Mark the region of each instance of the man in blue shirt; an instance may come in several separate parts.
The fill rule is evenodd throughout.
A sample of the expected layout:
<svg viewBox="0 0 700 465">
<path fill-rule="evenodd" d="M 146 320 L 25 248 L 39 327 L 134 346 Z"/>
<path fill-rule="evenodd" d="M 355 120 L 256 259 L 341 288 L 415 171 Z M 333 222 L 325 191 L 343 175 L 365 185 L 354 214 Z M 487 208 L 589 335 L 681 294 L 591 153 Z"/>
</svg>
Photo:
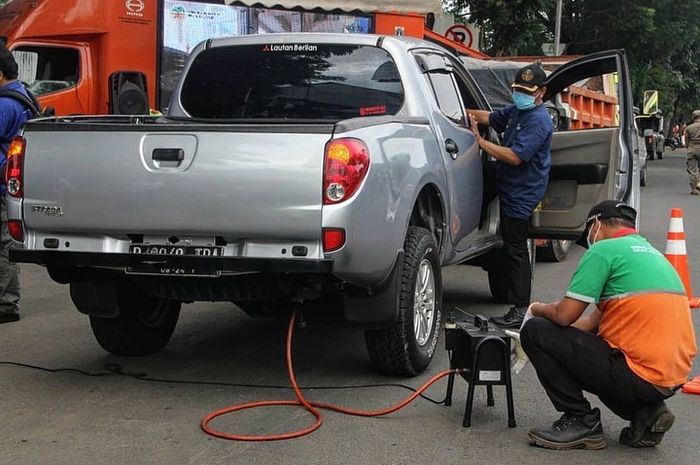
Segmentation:
<svg viewBox="0 0 700 465">
<path fill-rule="evenodd" d="M 0 324 L 19 320 L 19 288 L 18 269 L 17 265 L 9 261 L 9 248 L 11 241 L 7 226 L 7 206 L 5 197 L 6 193 L 4 174 L 6 166 L 6 155 L 10 142 L 19 132 L 22 126 L 31 116 L 32 112 L 21 103 L 10 97 L 0 97 L 0 164 L 2 176 L 0 183 L 0 211 L 1 215 L 0 236 Z M 11 53 L 4 45 L 0 43 L 0 90 L 14 90 L 27 95 L 23 85 L 17 80 L 18 74 L 18 66 Z"/>
<path fill-rule="evenodd" d="M 544 85 L 546 74 L 539 64 L 531 64 L 520 69 L 512 86 L 514 104 L 494 112 L 469 110 L 471 127 L 482 150 L 497 160 L 495 170 L 495 183 L 500 202 L 501 235 L 504 243 L 503 252 L 506 272 L 503 278 L 509 284 L 508 300 L 513 306 L 504 316 L 491 319 L 495 324 L 507 328 L 519 328 L 530 302 L 531 288 L 531 272 L 527 241 L 531 215 L 543 197 L 547 188 L 551 161 L 550 147 L 554 128 L 547 110 L 542 101 L 546 89 Z M 490 126 L 498 133 L 503 133 L 502 145 L 495 144 L 481 137 L 477 125 Z"/>
</svg>

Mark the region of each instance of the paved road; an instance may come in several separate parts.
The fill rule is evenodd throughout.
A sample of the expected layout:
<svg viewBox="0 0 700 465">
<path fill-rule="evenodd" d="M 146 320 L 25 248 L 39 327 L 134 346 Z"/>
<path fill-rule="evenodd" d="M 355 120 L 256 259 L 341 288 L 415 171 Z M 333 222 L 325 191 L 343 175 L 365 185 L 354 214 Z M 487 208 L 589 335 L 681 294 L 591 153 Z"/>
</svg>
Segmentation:
<svg viewBox="0 0 700 465">
<path fill-rule="evenodd" d="M 422 400 L 386 419 L 363 419 L 328 413 L 323 427 L 313 435 L 294 441 L 259 444 L 233 443 L 206 437 L 197 426 L 202 415 L 232 403 L 267 398 L 290 398 L 292 393 L 286 390 L 144 381 L 122 376 L 90 377 L 73 373 L 50 373 L 0 364 L 0 464 L 8 464 L 332 464 L 423 464 L 427 463 L 522 464 L 560 463 L 565 464 L 633 464 L 650 462 L 679 465 L 698 463 L 698 439 L 700 435 L 700 397 L 680 394 L 669 403 L 677 416 L 676 426 L 661 446 L 652 450 L 629 450 L 615 442 L 624 423 L 606 409 L 602 414 L 610 447 L 603 451 L 551 452 L 529 447 L 524 439 L 529 427 L 556 419 L 530 365 L 514 381 L 518 428 L 507 429 L 504 398 L 500 389 L 496 389 L 496 407 L 486 408 L 483 389 L 477 390 L 472 429 L 461 428 L 465 384 L 458 382 L 454 407 L 436 406 Z M 284 321 L 253 321 L 229 304 L 199 304 L 186 306 L 172 341 L 162 353 L 143 359 L 119 358 L 103 352 L 92 337 L 87 318 L 73 310 L 66 287 L 52 283 L 41 268 L 27 266 L 22 269 L 23 300 L 21 322 L 0 327 L 0 359 L 51 368 L 70 367 L 96 373 L 104 372 L 104 364 L 119 364 L 125 372 L 146 374 L 152 378 L 231 383 L 287 384 L 282 360 Z M 372 373 L 360 333 L 333 323 L 313 323 L 298 333 L 295 356 L 298 376 L 302 385 L 346 385 L 395 381 Z M 700 292 L 700 198 L 688 196 L 683 155 L 679 153 L 650 163 L 648 187 L 644 188 L 642 230 L 657 247 L 663 248 L 670 207 L 684 207 L 693 274 Z M 457 305 L 490 315 L 502 312 L 504 307 L 490 304 L 485 274 L 468 266 L 445 269 L 446 305 Z M 286 431 L 309 423 L 310 417 L 301 410 L 284 408 L 244 414 L 218 422 L 218 426 L 239 432 L 263 434 Z M 363 408 L 376 408 L 394 402 L 406 393 L 399 388 L 309 391 L 310 398 Z M 539 301 L 559 298 L 580 255 L 577 249 L 564 264 L 538 265 L 534 297 Z M 447 367 L 442 350 L 429 371 L 435 373 Z M 429 394 L 441 399 L 444 384 L 440 384 Z M 696 331 L 700 330 L 700 310 L 693 313 Z M 417 386 L 428 375 L 406 382 Z"/>
</svg>

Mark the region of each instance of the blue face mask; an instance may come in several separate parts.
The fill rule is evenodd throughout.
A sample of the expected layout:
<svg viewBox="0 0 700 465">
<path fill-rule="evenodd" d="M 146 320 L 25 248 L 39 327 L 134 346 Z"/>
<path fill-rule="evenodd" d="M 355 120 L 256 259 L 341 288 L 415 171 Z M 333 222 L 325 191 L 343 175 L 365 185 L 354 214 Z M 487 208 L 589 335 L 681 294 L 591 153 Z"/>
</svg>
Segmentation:
<svg viewBox="0 0 700 465">
<path fill-rule="evenodd" d="M 536 104 L 535 103 L 536 99 L 535 96 L 527 94 L 517 91 L 513 91 L 512 96 L 513 101 L 516 107 L 520 110 L 529 110 L 535 108 Z"/>
</svg>

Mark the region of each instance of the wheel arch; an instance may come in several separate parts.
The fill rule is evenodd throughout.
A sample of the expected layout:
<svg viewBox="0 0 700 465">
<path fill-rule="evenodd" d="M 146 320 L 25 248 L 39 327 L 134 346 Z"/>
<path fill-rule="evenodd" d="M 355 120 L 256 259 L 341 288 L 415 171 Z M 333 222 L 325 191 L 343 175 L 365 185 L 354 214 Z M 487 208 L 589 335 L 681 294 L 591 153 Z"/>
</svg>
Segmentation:
<svg viewBox="0 0 700 465">
<path fill-rule="evenodd" d="M 422 187 L 413 203 L 413 207 L 406 226 L 404 238 L 408 232 L 408 228 L 412 226 L 416 226 L 424 228 L 432 233 L 438 246 L 439 256 L 442 256 L 448 233 L 446 225 L 447 214 L 444 201 L 444 197 L 436 184 L 429 182 Z"/>
</svg>

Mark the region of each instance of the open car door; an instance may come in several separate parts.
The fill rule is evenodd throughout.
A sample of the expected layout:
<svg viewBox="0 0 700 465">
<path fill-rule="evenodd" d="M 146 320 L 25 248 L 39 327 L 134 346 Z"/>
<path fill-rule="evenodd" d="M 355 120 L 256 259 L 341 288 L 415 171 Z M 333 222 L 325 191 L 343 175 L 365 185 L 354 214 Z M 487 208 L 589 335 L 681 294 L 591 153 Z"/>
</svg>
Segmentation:
<svg viewBox="0 0 700 465">
<path fill-rule="evenodd" d="M 615 76 L 608 80 L 616 91 L 618 101 L 615 113 L 606 123 L 611 127 L 594 127 L 554 132 L 551 152 L 552 158 L 549 186 L 539 208 L 533 213 L 530 237 L 557 239 L 574 239 L 582 233 L 587 215 L 592 206 L 604 200 L 611 199 L 619 200 L 639 209 L 639 156 L 634 149 L 634 118 L 631 86 L 626 56 L 622 49 L 592 54 L 568 63 L 557 69 L 546 79 L 547 91 L 543 100 L 550 100 L 574 84 L 583 82 L 603 84 L 604 76 Z M 590 114 L 578 115 L 586 118 L 591 126 L 599 126 L 601 121 L 595 121 L 594 110 Z M 604 87 L 597 89 L 585 91 L 598 96 Z M 579 108 L 580 113 L 587 111 Z"/>
</svg>

